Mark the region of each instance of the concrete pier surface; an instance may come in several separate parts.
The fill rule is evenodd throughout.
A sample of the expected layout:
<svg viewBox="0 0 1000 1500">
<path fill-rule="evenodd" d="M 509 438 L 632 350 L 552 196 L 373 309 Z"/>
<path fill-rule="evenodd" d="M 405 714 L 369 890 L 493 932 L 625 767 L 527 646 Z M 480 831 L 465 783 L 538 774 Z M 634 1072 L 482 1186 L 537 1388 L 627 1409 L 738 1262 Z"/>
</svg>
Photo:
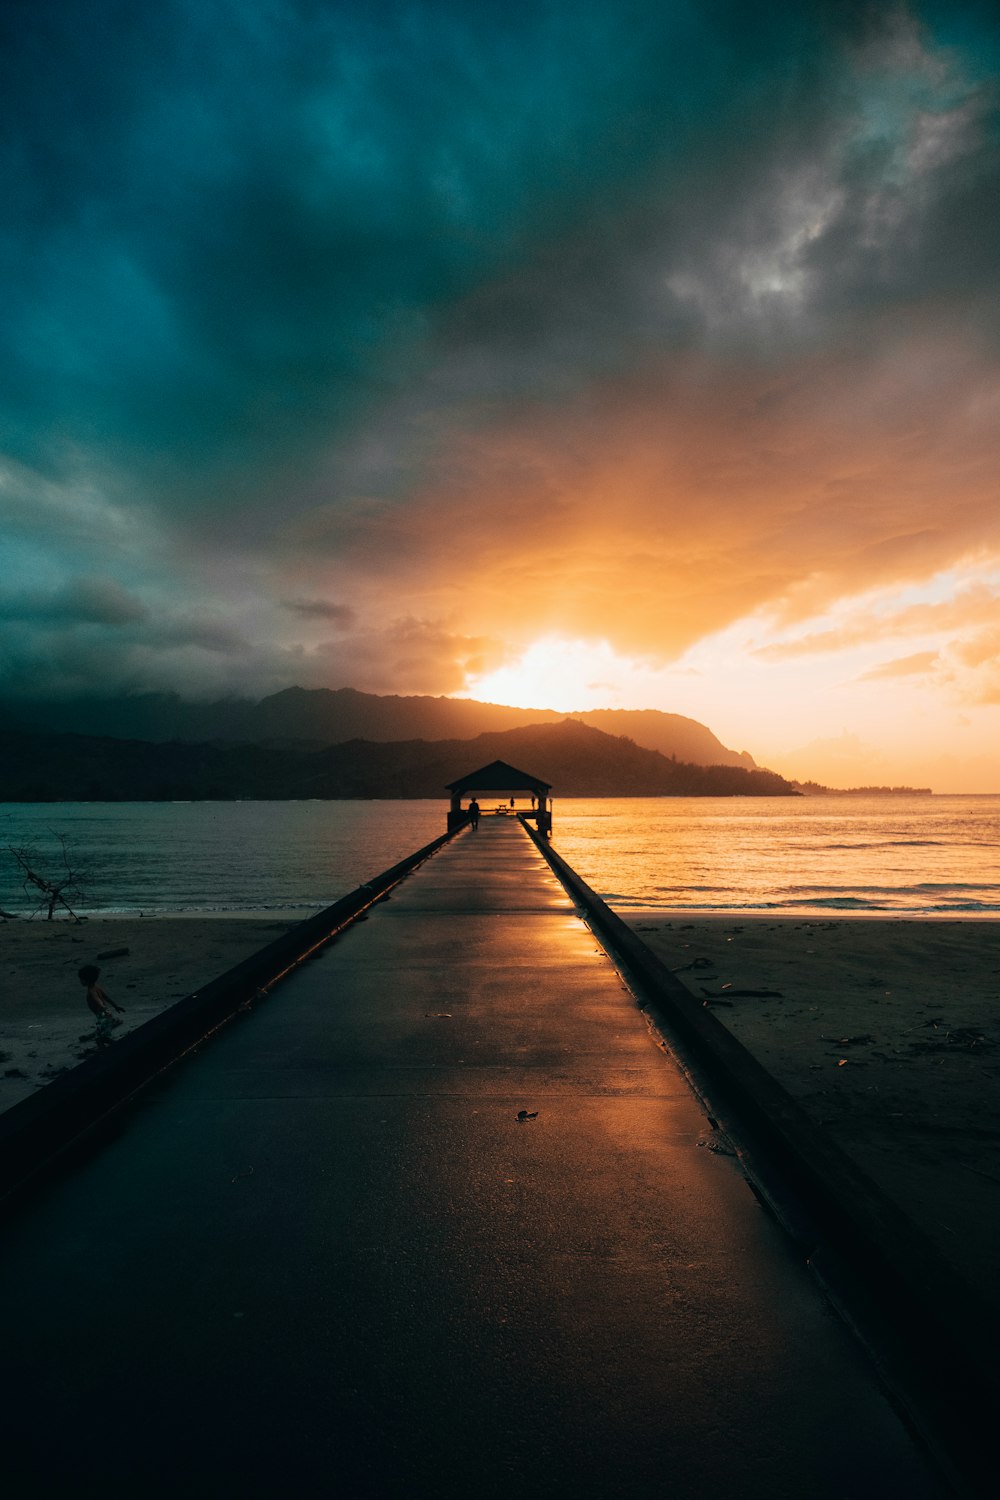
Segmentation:
<svg viewBox="0 0 1000 1500">
<path fill-rule="evenodd" d="M 330 1496 L 370 1500 L 477 1497 L 710 1500 L 916 1500 L 946 1492 L 879 1387 L 873 1371 L 728 1157 L 709 1150 L 713 1134 L 694 1096 L 548 867 L 515 819 L 488 817 L 439 851 L 364 920 L 138 1096 L 101 1147 L 40 1191 L 3 1229 L 4 1493 L 14 1496 Z"/>
</svg>

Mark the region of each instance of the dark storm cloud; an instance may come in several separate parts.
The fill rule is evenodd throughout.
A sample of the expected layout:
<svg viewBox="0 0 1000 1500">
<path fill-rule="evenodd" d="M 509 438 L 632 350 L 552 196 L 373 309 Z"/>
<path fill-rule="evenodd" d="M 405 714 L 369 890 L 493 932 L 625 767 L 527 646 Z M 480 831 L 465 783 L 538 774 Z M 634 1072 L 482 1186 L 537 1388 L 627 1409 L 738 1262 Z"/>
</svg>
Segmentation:
<svg viewBox="0 0 1000 1500">
<path fill-rule="evenodd" d="M 4 347 L 19 456 L 42 467 L 65 468 L 82 441 L 113 471 L 139 465 L 148 484 L 187 479 L 173 498 L 206 500 L 211 483 L 245 499 L 245 486 L 233 481 L 263 459 L 270 482 L 289 454 L 329 436 L 406 379 L 437 310 L 577 213 L 578 194 L 595 195 L 640 146 L 645 126 L 637 119 L 617 121 L 619 85 L 640 38 L 606 79 L 600 50 L 617 28 L 607 12 L 582 29 L 567 6 L 513 7 L 506 18 L 478 16 L 460 6 L 383 5 L 368 14 L 344 5 L 168 4 L 129 8 L 103 0 L 87 6 L 43 2 L 7 8 L 3 76 L 8 229 L 2 244 L 4 274 L 15 296 Z M 203 464 L 211 466 L 205 485 L 194 482 Z"/>
<path fill-rule="evenodd" d="M 333 679 L 347 686 L 366 687 L 370 692 L 439 693 L 457 692 L 464 686 L 467 675 L 491 671 L 502 664 L 506 654 L 502 643 L 492 638 L 463 636 L 443 622 L 404 617 L 372 631 L 358 633 L 346 640 L 320 642 L 311 661 L 302 662 L 304 672 L 320 684 Z"/>
<path fill-rule="evenodd" d="M 858 571 L 829 515 L 835 486 L 807 491 L 807 466 L 825 459 L 856 390 L 884 408 L 896 451 L 931 401 L 910 374 L 911 350 L 962 332 L 988 365 L 995 359 L 995 277 L 1000 245 L 996 12 L 980 5 L 885 8 L 836 0 L 707 0 L 703 5 L 386 3 L 366 8 L 317 0 L 169 0 L 143 7 L 112 0 L 10 0 L 0 11 L 0 164 L 4 185 L 0 267 L 7 304 L 0 325 L 0 519 L 6 515 L 18 576 L 7 579 L 20 675 L 80 682 L 115 641 L 117 680 L 208 684 L 216 670 L 263 687 L 367 672 L 367 683 L 450 685 L 476 662 L 502 658 L 502 617 L 584 631 L 625 590 L 628 648 L 655 651 L 714 627 L 818 571 Z M 883 511 L 859 494 L 866 570 L 888 569 L 891 548 L 929 568 L 951 545 L 930 493 L 904 526 L 892 486 Z M 985 411 L 978 372 L 942 392 L 944 423 L 965 438 L 965 472 L 988 465 L 970 414 Z M 455 561 L 483 503 L 517 545 L 480 556 L 475 590 Z M 88 596 L 50 586 L 51 572 L 103 574 L 120 580 Z M 964 547 L 984 508 L 969 478 L 970 501 L 952 508 Z M 635 485 L 610 506 L 614 445 Z M 671 620 L 663 617 L 664 583 L 690 562 Z M 145 597 L 172 600 L 144 619 Z"/>
<path fill-rule="evenodd" d="M 589 288 L 588 337 L 555 339 L 541 387 L 580 377 L 581 355 L 593 358 L 617 312 L 627 316 L 614 341 L 619 356 L 641 332 L 643 255 L 662 263 L 671 238 L 691 248 L 705 222 L 689 222 L 695 198 L 727 199 L 746 148 L 729 149 L 722 179 L 692 169 L 725 131 L 734 140 L 761 134 L 772 69 L 779 79 L 778 107 L 816 114 L 812 98 L 827 91 L 822 7 L 713 5 L 647 17 L 642 7 L 513 6 L 497 12 L 438 4 L 377 6 L 369 13 L 345 5 L 170 3 L 151 7 L 43 2 L 7 7 L 2 89 L 7 217 L 0 252 L 13 312 L 5 322 L 3 358 L 14 455 L 51 472 L 71 471 L 82 446 L 108 475 L 139 473 L 147 489 L 177 505 L 244 505 L 256 489 L 293 488 L 316 450 L 405 385 L 426 364 L 440 327 L 497 339 L 502 391 L 504 351 L 577 314 Z M 519 361 L 511 382 L 529 398 L 532 372 Z M 463 298 L 470 309 L 454 323 L 450 308 Z M 666 329 L 688 316 L 667 311 Z"/>
<path fill-rule="evenodd" d="M 106 578 L 81 577 L 70 580 L 59 589 L 49 592 L 0 593 L 0 619 L 62 626 L 67 623 L 96 624 L 113 627 L 130 626 L 147 619 L 148 611 L 144 604 L 115 580 Z"/>
<path fill-rule="evenodd" d="M 880 348 L 908 330 L 918 309 L 997 334 L 996 267 L 1000 258 L 1000 101 L 995 86 L 968 75 L 957 57 L 928 53 L 929 39 L 904 12 L 873 12 L 873 26 L 831 33 L 803 23 L 784 47 L 769 36 L 768 72 L 757 72 L 736 27 L 718 38 L 717 62 L 732 69 L 724 99 L 708 101 L 701 127 L 684 132 L 684 155 L 675 153 L 668 102 L 651 121 L 655 147 L 604 200 L 596 196 L 563 234 L 538 243 L 516 268 L 475 288 L 443 326 L 458 355 L 463 379 L 478 372 L 484 394 L 565 396 L 590 380 L 679 349 L 704 349 L 721 358 L 769 360 L 844 337 Z"/>
<path fill-rule="evenodd" d="M 295 614 L 308 618 L 326 620 L 344 629 L 349 628 L 355 621 L 355 611 L 348 606 L 322 600 L 282 600 L 283 607 Z"/>
</svg>

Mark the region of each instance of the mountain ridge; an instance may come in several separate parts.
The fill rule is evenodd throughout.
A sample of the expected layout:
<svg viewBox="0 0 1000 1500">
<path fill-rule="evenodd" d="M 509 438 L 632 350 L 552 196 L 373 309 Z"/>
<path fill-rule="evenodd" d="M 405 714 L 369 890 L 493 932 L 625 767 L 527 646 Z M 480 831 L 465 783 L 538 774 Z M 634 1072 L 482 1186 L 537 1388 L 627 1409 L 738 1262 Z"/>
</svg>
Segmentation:
<svg viewBox="0 0 1000 1500">
<path fill-rule="evenodd" d="M 462 739 L 542 723 L 559 723 L 568 716 L 554 710 L 512 708 L 471 699 L 369 694 L 353 688 L 313 689 L 291 687 L 257 700 L 236 698 L 193 704 L 174 694 L 142 694 L 57 700 L 10 699 L 1 706 L 7 726 L 28 732 L 73 733 L 134 740 L 263 744 L 289 741 L 328 746 L 359 738 L 379 742 Z M 756 767 L 752 755 L 727 749 L 708 727 L 688 717 L 657 710 L 596 709 L 574 713 L 568 717 L 613 736 L 627 736 L 643 747 L 691 764 Z"/>
<path fill-rule="evenodd" d="M 447 784 L 497 758 L 551 782 L 555 796 L 639 796 L 800 795 L 776 773 L 739 766 L 700 766 L 679 761 L 569 718 L 557 724 L 546 723 L 480 735 L 468 740 L 381 742 L 356 739 L 318 749 L 254 744 L 164 743 L 71 734 L 0 732 L 0 801 L 11 802 L 438 798 L 445 800 Z"/>
</svg>

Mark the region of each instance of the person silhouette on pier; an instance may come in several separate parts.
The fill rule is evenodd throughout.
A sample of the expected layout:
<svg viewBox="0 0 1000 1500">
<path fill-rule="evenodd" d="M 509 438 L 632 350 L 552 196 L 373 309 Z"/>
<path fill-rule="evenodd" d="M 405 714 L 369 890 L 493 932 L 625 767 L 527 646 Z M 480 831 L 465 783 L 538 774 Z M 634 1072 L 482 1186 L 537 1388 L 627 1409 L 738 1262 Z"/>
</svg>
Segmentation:
<svg viewBox="0 0 1000 1500">
<path fill-rule="evenodd" d="M 474 796 L 470 802 L 468 811 L 473 832 L 478 829 L 480 814 L 480 805 Z"/>
</svg>

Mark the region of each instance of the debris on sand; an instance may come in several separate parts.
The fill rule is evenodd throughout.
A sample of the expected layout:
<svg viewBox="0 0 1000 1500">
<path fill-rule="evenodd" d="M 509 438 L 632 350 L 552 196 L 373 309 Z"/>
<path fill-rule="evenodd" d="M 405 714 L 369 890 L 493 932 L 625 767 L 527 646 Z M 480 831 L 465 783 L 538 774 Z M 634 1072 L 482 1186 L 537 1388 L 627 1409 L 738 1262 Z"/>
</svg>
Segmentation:
<svg viewBox="0 0 1000 1500">
<path fill-rule="evenodd" d="M 973 1053 L 986 1053 L 992 1051 L 996 1044 L 977 1027 L 957 1027 L 941 1029 L 937 1023 L 925 1023 L 933 1025 L 941 1034 L 910 1042 L 910 1051 L 914 1053 L 963 1051 Z"/>
</svg>

